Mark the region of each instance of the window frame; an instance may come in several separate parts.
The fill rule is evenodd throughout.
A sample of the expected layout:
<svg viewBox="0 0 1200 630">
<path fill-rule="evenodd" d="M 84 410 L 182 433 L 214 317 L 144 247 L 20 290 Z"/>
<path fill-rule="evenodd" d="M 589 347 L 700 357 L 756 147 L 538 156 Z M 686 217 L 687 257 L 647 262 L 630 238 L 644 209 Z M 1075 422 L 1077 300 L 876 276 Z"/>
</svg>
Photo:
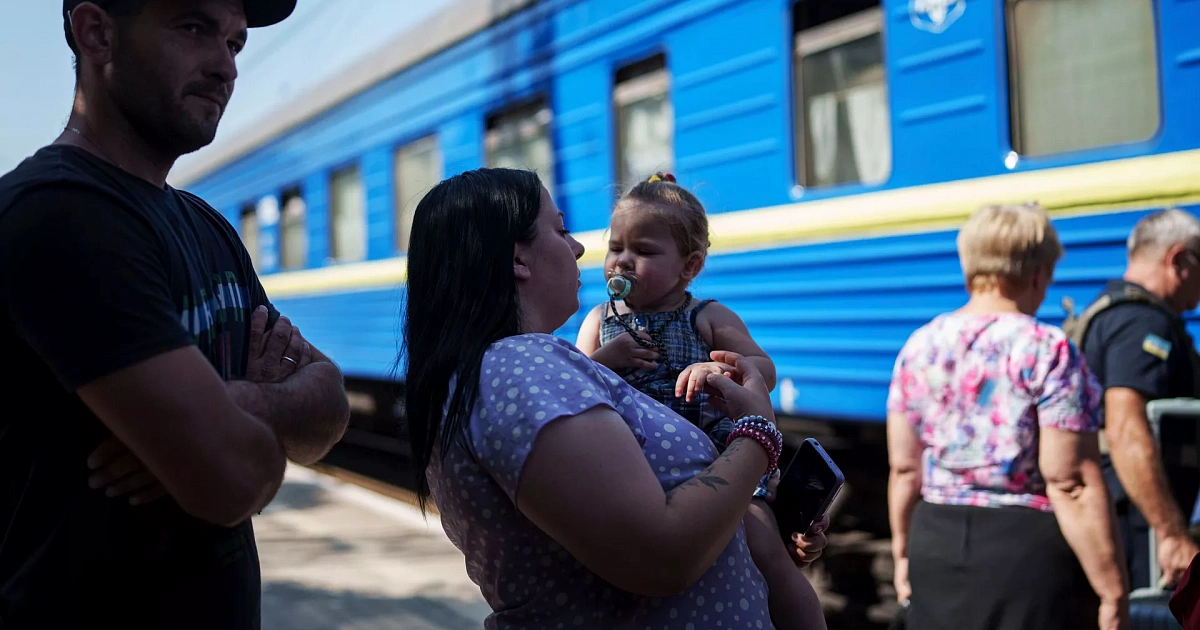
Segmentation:
<svg viewBox="0 0 1200 630">
<path fill-rule="evenodd" d="M 258 216 L 258 204 L 254 202 L 242 203 L 239 209 L 239 233 L 243 246 L 246 250 L 252 264 L 256 269 L 260 267 L 262 250 L 261 242 L 262 226 Z M 254 226 L 253 248 L 246 240 L 246 227 L 247 217 L 249 217 Z"/>
<path fill-rule="evenodd" d="M 280 203 L 280 216 L 277 241 L 278 257 L 278 268 L 282 271 L 292 271 L 304 269 L 308 267 L 310 245 L 308 232 L 309 222 L 308 202 L 304 195 L 302 185 L 297 184 L 283 189 L 279 195 Z M 305 238 L 305 245 L 302 257 L 297 266 L 287 266 L 286 261 L 286 254 L 288 243 L 286 219 L 287 215 L 288 203 L 292 198 L 299 198 L 304 205 L 304 210 L 300 224 L 300 230 Z"/>
<path fill-rule="evenodd" d="M 518 134 L 522 133 L 525 126 L 530 123 L 544 131 L 549 149 L 548 173 L 538 173 L 544 185 L 550 190 L 552 196 L 557 195 L 556 162 L 553 129 L 555 118 L 550 99 L 540 94 L 496 109 L 487 115 L 484 122 L 484 166 L 493 167 L 492 155 L 495 148 L 500 142 L 497 129 L 500 121 L 516 120 L 522 114 L 526 114 L 518 126 Z M 544 115 L 546 119 L 542 122 L 536 119 Z M 518 135 L 523 140 L 527 139 Z"/>
<path fill-rule="evenodd" d="M 793 53 L 801 57 L 825 51 L 850 42 L 875 34 L 884 35 L 884 16 L 882 6 L 875 6 L 804 30 L 793 34 Z M 800 33 L 806 34 L 801 42 Z M 797 70 L 802 73 L 802 68 Z"/>
<path fill-rule="evenodd" d="M 622 108 L 634 102 L 661 95 L 665 97 L 671 112 L 672 133 L 671 142 L 672 165 L 675 165 L 675 131 L 674 104 L 671 99 L 672 75 L 666 52 L 656 53 L 625 64 L 615 69 L 613 75 L 611 106 L 612 104 L 614 147 L 614 172 L 617 185 L 621 187 L 622 193 L 627 187 L 623 171 L 625 148 L 621 125 L 621 116 Z M 648 65 L 661 61 L 661 66 L 646 70 L 627 78 L 620 77 L 625 72 L 634 71 L 641 65 Z M 636 176 L 646 176 L 650 174 L 629 174 L 632 182 Z"/>
<path fill-rule="evenodd" d="M 803 66 L 804 57 L 826 51 L 871 35 L 878 34 L 881 41 L 881 64 L 884 70 L 884 89 L 891 93 L 886 60 L 886 14 L 882 0 L 878 5 L 799 31 L 792 29 L 791 44 L 793 95 L 794 160 L 793 179 L 801 189 L 828 189 L 849 186 L 880 186 L 886 183 L 894 169 L 895 146 L 893 136 L 891 162 L 888 176 L 883 182 L 869 183 L 861 181 L 820 184 L 810 183 L 808 146 L 809 136 Z M 894 133 L 893 118 L 889 99 L 888 111 L 889 135 Z"/>
<path fill-rule="evenodd" d="M 1095 145 L 1081 148 L 1029 154 L 1022 145 L 1023 129 L 1023 119 L 1020 112 L 1020 84 L 1018 78 L 1019 70 L 1017 62 L 1018 41 L 1015 15 L 1016 5 L 1025 0 L 1004 0 L 1005 62 L 1007 66 L 1008 118 L 1009 129 L 1008 140 L 1012 152 L 1026 160 L 1051 159 L 1059 156 L 1103 150 L 1139 144 L 1152 140 L 1161 133 L 1165 122 L 1161 36 L 1159 24 L 1158 0 L 1147 0 L 1150 5 L 1154 39 L 1152 47 L 1155 52 L 1154 70 L 1155 74 L 1156 126 L 1148 136 L 1139 139 Z"/>
<path fill-rule="evenodd" d="M 365 261 L 369 259 L 369 237 L 367 233 L 369 226 L 366 204 L 366 193 L 362 165 L 357 162 L 351 162 L 338 167 L 331 169 L 328 176 L 328 216 L 329 224 L 328 259 L 336 264 L 345 264 Z M 362 206 L 364 243 L 362 244 L 364 256 L 352 259 L 340 259 L 336 250 L 337 240 L 337 217 L 335 181 L 338 176 L 348 172 L 355 172 L 360 186 L 363 192 Z"/>
<path fill-rule="evenodd" d="M 399 173 L 401 154 L 423 143 L 431 144 L 438 175 L 433 185 L 445 178 L 445 161 L 439 133 L 435 131 L 425 135 L 419 136 L 395 147 L 392 153 L 392 159 L 393 193 L 395 201 L 393 211 L 393 219 L 395 227 L 393 245 L 397 254 L 407 254 L 408 247 L 402 247 L 402 238 L 401 219 L 405 204 L 405 199 L 411 198 L 412 194 L 406 196 L 401 188 Z M 408 230 L 411 244 L 411 221 Z"/>
</svg>

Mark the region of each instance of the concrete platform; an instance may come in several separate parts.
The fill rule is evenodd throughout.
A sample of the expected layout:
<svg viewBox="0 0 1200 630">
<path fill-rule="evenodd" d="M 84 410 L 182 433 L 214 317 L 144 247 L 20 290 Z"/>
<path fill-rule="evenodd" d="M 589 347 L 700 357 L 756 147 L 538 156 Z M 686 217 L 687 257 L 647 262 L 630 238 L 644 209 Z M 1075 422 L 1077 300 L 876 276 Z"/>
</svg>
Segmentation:
<svg viewBox="0 0 1200 630">
<path fill-rule="evenodd" d="M 466 576 L 462 554 L 445 537 L 436 514 L 430 514 L 427 523 L 414 506 L 301 467 L 289 466 L 285 481 L 275 500 L 254 521 L 263 574 L 263 630 L 461 630 L 482 628 L 482 621 L 490 612 L 476 587 Z"/>
</svg>

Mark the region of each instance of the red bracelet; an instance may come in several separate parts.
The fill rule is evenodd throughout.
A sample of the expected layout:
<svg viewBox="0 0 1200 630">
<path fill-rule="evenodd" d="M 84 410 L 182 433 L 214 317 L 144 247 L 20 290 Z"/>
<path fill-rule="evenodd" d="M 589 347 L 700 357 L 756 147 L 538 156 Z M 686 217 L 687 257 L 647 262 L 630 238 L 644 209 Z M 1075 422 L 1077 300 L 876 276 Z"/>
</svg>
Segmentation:
<svg viewBox="0 0 1200 630">
<path fill-rule="evenodd" d="M 769 461 L 766 475 L 773 474 L 777 468 L 780 455 L 782 451 L 783 439 L 782 433 L 771 423 L 761 416 L 748 416 L 740 419 L 727 438 L 727 445 L 739 438 L 746 437 L 754 440 L 766 451 Z"/>
</svg>

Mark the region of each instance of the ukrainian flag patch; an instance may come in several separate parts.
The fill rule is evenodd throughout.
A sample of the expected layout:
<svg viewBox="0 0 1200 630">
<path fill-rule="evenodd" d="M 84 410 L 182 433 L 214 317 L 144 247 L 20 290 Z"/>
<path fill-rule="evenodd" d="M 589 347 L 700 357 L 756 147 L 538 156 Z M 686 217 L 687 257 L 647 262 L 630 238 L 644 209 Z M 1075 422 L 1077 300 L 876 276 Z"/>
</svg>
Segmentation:
<svg viewBox="0 0 1200 630">
<path fill-rule="evenodd" d="M 1162 360 L 1167 361 L 1172 345 L 1171 343 L 1154 334 L 1148 334 L 1144 340 L 1141 348 L 1146 352 Z"/>
</svg>

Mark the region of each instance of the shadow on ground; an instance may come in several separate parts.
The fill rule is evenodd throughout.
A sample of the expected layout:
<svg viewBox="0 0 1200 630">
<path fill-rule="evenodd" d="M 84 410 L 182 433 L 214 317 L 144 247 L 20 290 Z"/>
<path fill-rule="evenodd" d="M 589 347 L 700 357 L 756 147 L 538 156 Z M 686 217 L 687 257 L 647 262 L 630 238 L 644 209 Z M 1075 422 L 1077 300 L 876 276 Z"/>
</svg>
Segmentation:
<svg viewBox="0 0 1200 630">
<path fill-rule="evenodd" d="M 263 509 L 263 514 L 268 514 L 273 512 L 289 510 L 304 510 L 317 507 L 327 502 L 328 498 L 326 491 L 318 485 L 306 482 L 289 480 L 285 479 L 271 502 Z"/>
<path fill-rule="evenodd" d="M 442 598 L 417 596 L 396 598 L 365 594 L 360 592 L 325 590 L 291 582 L 273 582 L 263 584 L 262 630 L 477 630 L 482 627 L 482 617 L 487 611 L 476 606 Z M 479 611 L 479 619 L 466 617 L 464 611 L 468 614 Z"/>
</svg>

